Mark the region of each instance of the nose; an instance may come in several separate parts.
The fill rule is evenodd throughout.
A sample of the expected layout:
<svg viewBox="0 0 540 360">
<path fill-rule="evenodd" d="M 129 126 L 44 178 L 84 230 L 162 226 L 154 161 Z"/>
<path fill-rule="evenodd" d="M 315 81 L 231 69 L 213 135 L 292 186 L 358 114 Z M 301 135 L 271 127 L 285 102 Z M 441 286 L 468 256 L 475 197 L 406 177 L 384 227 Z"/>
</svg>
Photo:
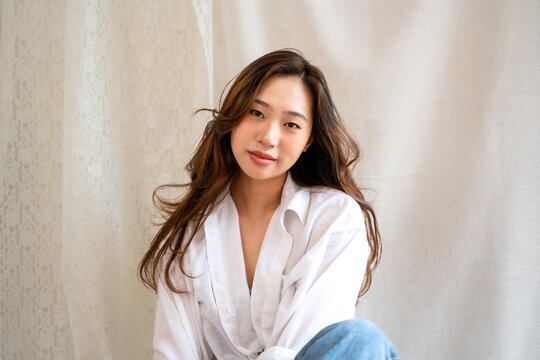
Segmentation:
<svg viewBox="0 0 540 360">
<path fill-rule="evenodd" d="M 260 132 L 258 141 L 263 145 L 267 147 L 274 147 L 278 145 L 279 139 L 279 135 L 280 129 L 278 121 L 267 120 L 264 124 Z"/>
</svg>

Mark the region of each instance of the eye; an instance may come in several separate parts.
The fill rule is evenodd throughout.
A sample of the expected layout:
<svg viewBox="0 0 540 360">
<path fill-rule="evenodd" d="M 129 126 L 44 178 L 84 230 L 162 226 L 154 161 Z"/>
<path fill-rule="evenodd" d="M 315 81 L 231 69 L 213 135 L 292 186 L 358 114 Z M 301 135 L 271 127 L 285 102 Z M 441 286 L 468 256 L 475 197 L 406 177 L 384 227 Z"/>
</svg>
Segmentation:
<svg viewBox="0 0 540 360">
<path fill-rule="evenodd" d="M 264 118 L 264 116 L 261 111 L 255 110 L 250 110 L 250 114 L 251 114 L 255 116 L 260 118 Z"/>
<path fill-rule="evenodd" d="M 300 128 L 296 123 L 292 122 L 288 122 L 284 124 L 284 126 L 289 127 L 295 129 L 300 129 Z"/>
</svg>

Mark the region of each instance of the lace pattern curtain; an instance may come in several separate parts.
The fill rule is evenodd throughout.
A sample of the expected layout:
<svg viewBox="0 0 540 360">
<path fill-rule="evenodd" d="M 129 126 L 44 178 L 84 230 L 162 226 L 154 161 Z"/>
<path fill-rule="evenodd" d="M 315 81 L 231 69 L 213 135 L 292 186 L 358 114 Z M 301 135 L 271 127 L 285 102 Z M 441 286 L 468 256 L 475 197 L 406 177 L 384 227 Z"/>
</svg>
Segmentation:
<svg viewBox="0 0 540 360">
<path fill-rule="evenodd" d="M 403 359 L 508 359 L 535 358 L 540 350 L 536 335 L 539 330 L 540 220 L 540 122 L 540 5 L 538 1 L 343 1 L 339 2 L 163 1 L 156 3 L 122 1 L 0 1 L 0 87 L 2 163 L 1 240 L 0 357 L 8 359 L 150 359 L 155 297 L 136 280 L 136 267 L 153 235 L 151 192 L 158 184 L 186 181 L 185 167 L 209 116 L 192 116 L 195 109 L 216 105 L 224 84 L 250 61 L 266 52 L 283 47 L 297 47 L 324 70 L 341 114 L 359 140 L 365 155 L 356 172 L 358 182 L 377 191 L 368 193 L 378 213 L 384 244 L 383 259 L 369 293 L 359 301 L 358 315 L 376 322 L 391 338 Z"/>
</svg>

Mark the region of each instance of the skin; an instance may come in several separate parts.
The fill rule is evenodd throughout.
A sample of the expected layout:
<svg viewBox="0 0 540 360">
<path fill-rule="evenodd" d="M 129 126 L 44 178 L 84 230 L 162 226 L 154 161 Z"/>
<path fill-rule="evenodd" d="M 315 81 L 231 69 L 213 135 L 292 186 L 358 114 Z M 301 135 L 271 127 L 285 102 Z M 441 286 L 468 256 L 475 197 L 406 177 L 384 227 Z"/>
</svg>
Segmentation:
<svg viewBox="0 0 540 360">
<path fill-rule="evenodd" d="M 263 85 L 251 109 L 231 132 L 231 146 L 233 154 L 240 168 L 239 174 L 231 185 L 231 194 L 238 212 L 240 228 L 248 288 L 251 289 L 258 257 L 270 219 L 280 202 L 282 190 L 287 176 L 287 172 L 311 143 L 312 117 L 312 97 L 309 90 L 297 76 L 274 76 Z"/>
</svg>

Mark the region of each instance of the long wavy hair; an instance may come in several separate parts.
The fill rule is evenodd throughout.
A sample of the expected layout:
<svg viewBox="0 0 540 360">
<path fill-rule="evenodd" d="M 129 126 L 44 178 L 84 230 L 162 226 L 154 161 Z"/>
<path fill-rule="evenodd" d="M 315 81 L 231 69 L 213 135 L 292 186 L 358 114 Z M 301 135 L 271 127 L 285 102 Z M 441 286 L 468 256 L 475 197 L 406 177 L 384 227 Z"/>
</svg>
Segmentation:
<svg viewBox="0 0 540 360">
<path fill-rule="evenodd" d="M 212 119 L 206 126 L 202 138 L 186 168 L 190 175 L 191 182 L 181 185 L 162 185 L 153 192 L 154 205 L 165 215 L 165 221 L 155 236 L 148 250 L 139 264 L 138 273 L 140 278 L 147 287 L 157 291 L 157 277 L 162 269 L 167 286 L 176 293 L 185 293 L 186 289 L 178 289 L 171 280 L 170 269 L 176 261 L 183 274 L 189 276 L 184 269 L 183 258 L 196 233 L 200 230 L 208 216 L 219 203 L 222 192 L 234 177 L 239 168 L 232 152 L 230 138 L 231 131 L 251 108 L 257 94 L 264 83 L 273 76 L 298 76 L 310 91 L 313 99 L 313 110 L 312 143 L 289 170 L 294 181 L 303 187 L 324 186 L 340 190 L 354 198 L 363 212 L 370 252 L 359 296 L 365 294 L 371 285 L 373 273 L 380 260 L 381 252 L 381 241 L 374 209 L 364 198 L 352 175 L 352 171 L 360 156 L 360 149 L 340 116 L 332 99 L 323 73 L 296 50 L 283 49 L 266 54 L 251 63 L 238 75 L 224 98 L 222 92 L 219 109 L 202 109 L 198 111 L 211 111 Z M 185 187 L 184 195 L 178 200 L 165 199 L 157 194 L 163 187 Z"/>
</svg>

